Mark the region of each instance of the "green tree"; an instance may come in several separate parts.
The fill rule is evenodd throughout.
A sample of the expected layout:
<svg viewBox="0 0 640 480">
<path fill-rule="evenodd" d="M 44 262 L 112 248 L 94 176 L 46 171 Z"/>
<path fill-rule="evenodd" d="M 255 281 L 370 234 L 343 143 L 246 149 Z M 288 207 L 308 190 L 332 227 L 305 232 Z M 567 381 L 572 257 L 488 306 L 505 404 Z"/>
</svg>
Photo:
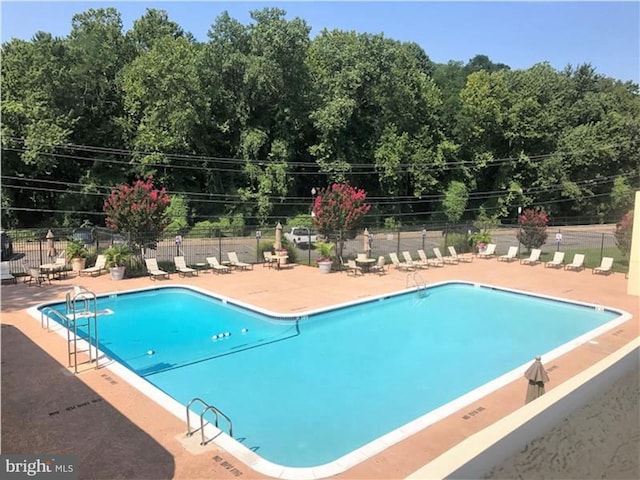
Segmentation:
<svg viewBox="0 0 640 480">
<path fill-rule="evenodd" d="M 449 223 L 455 223 L 460 221 L 465 211 L 469 194 L 466 186 L 464 183 L 457 181 L 452 181 L 447 189 L 443 202 L 443 209 Z"/>
</svg>

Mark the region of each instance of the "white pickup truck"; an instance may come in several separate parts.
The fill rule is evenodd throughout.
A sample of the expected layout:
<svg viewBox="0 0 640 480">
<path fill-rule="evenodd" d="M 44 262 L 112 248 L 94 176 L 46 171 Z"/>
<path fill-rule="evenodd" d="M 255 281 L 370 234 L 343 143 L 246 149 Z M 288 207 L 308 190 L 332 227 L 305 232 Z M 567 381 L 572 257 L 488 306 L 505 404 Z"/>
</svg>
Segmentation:
<svg viewBox="0 0 640 480">
<path fill-rule="evenodd" d="M 318 235 L 312 231 L 310 232 L 308 228 L 304 227 L 293 227 L 290 232 L 286 232 L 284 235 L 287 240 L 297 246 L 303 245 L 308 247 L 309 243 L 314 244 L 318 239 Z"/>
</svg>

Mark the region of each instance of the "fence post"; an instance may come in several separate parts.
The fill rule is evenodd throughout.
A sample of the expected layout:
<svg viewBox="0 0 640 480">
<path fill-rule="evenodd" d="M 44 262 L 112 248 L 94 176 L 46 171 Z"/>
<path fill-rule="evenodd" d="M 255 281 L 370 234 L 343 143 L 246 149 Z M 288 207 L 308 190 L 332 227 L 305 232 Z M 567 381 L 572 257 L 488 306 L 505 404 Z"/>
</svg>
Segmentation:
<svg viewBox="0 0 640 480">
<path fill-rule="evenodd" d="M 397 245 L 396 252 L 397 254 L 400 250 L 400 229 L 398 229 L 397 232 Z"/>
<path fill-rule="evenodd" d="M 603 254 L 604 245 L 605 235 L 606 234 L 602 233 L 601 242 L 600 260 L 600 264 L 602 262 Z"/>
<path fill-rule="evenodd" d="M 39 245 L 39 249 L 40 261 L 40 265 L 44 264 L 43 263 L 42 243 L 42 239 L 40 238 L 38 239 Z"/>
<path fill-rule="evenodd" d="M 219 254 L 219 262 L 222 263 L 222 259 L 221 242 L 221 237 L 222 239 L 221 233 L 221 229 L 216 229 L 216 231 L 218 238 L 219 248 L 218 246 Z"/>
</svg>

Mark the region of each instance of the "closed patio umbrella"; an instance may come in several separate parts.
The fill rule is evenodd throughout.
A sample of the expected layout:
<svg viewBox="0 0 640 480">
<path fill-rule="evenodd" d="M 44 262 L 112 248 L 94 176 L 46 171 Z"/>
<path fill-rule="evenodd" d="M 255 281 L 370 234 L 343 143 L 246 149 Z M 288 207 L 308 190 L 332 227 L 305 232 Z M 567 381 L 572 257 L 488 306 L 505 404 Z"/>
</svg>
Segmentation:
<svg viewBox="0 0 640 480">
<path fill-rule="evenodd" d="M 54 244 L 55 240 L 55 236 L 51 230 L 49 230 L 46 236 L 47 242 L 47 255 L 48 257 L 53 258 L 57 256 L 57 251 Z"/>
<path fill-rule="evenodd" d="M 541 357 L 537 356 L 534 363 L 527 369 L 524 375 L 529 381 L 526 394 L 525 404 L 530 402 L 545 393 L 545 383 L 549 382 L 549 377 L 541 362 Z"/>
<path fill-rule="evenodd" d="M 364 251 L 367 255 L 368 256 L 371 249 L 371 246 L 369 240 L 369 232 L 367 228 L 365 228 L 363 236 L 364 236 L 364 241 L 363 239 L 364 245 Z"/>
<path fill-rule="evenodd" d="M 282 249 L 282 230 L 283 228 L 279 221 L 276 226 L 275 239 L 274 248 L 276 251 Z"/>
</svg>

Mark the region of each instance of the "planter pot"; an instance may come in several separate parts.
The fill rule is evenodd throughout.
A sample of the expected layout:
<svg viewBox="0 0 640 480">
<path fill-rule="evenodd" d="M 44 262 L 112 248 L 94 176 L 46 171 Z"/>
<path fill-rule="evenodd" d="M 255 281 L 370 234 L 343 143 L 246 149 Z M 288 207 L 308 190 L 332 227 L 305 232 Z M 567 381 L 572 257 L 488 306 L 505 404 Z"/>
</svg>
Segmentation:
<svg viewBox="0 0 640 480">
<path fill-rule="evenodd" d="M 286 265 L 288 262 L 288 257 L 286 256 L 282 256 L 278 255 L 277 257 L 280 265 Z"/>
<path fill-rule="evenodd" d="M 332 262 L 328 261 L 330 262 L 318 262 L 319 269 L 321 274 L 326 274 L 331 272 Z"/>
<path fill-rule="evenodd" d="M 86 259 L 84 258 L 73 258 L 70 260 L 70 264 L 73 271 L 77 273 L 84 269 L 86 264 Z"/>
<path fill-rule="evenodd" d="M 118 267 L 110 268 L 110 275 L 112 280 L 121 280 L 124 278 L 125 270 L 125 266 L 122 266 Z"/>
</svg>

